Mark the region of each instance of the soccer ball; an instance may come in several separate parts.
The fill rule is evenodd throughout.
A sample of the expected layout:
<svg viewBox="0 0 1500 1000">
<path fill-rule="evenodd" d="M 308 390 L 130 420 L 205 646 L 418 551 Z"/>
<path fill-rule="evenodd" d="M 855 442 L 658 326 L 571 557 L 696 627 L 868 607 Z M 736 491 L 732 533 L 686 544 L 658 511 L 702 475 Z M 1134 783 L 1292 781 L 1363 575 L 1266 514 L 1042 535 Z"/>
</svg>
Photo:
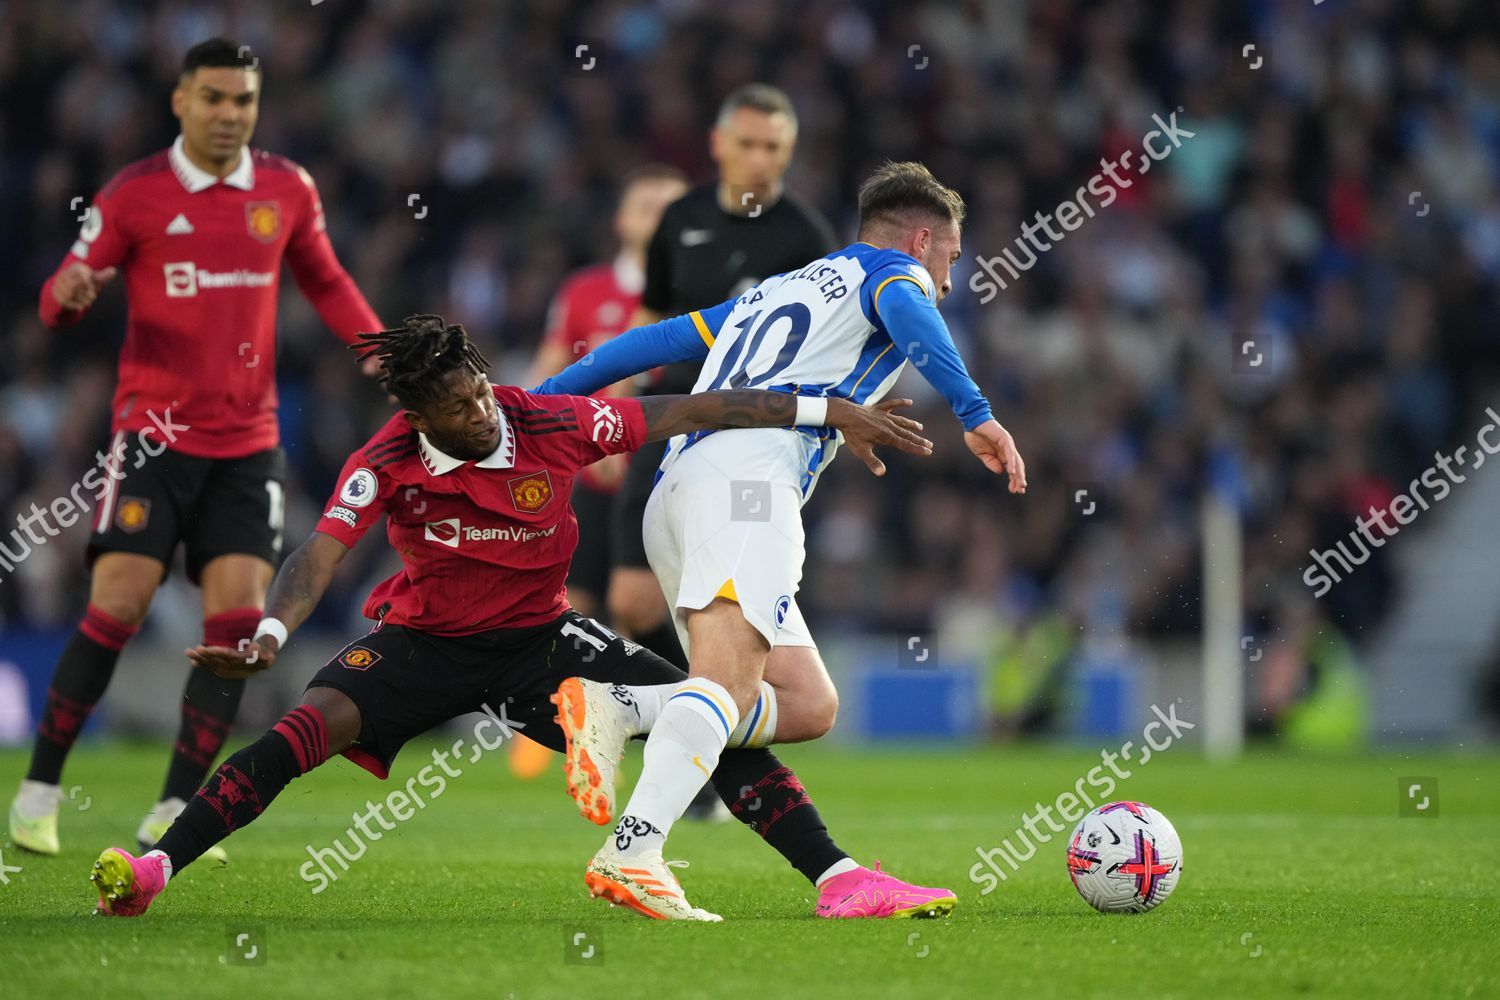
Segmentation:
<svg viewBox="0 0 1500 1000">
<path fill-rule="evenodd" d="M 1164 815 L 1141 802 L 1121 801 L 1105 804 L 1086 815 L 1075 827 L 1067 851 L 1068 872 L 1079 894 L 1094 908 L 1104 913 L 1145 912 L 1162 903 L 1173 891 L 1182 869 L 1182 849 L 1178 834 Z"/>
</svg>

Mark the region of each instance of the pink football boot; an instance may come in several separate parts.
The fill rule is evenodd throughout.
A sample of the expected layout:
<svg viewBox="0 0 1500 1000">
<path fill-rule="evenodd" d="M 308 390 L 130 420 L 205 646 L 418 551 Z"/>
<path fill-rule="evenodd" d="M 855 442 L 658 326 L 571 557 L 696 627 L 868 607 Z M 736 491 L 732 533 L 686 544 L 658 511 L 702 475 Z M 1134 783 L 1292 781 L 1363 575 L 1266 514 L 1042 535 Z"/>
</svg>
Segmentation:
<svg viewBox="0 0 1500 1000">
<path fill-rule="evenodd" d="M 167 879 L 160 855 L 150 855 L 138 858 L 119 848 L 111 848 L 104 851 L 95 863 L 89 878 L 95 884 L 99 894 L 98 912 L 115 916 L 138 916 L 144 913 L 154 899 L 164 889 Z"/>
<path fill-rule="evenodd" d="M 946 917 L 957 904 L 956 896 L 950 890 L 922 887 L 907 883 L 881 871 L 878 860 L 874 870 L 862 867 L 833 877 L 822 885 L 816 911 L 818 918 L 931 918 Z"/>
</svg>

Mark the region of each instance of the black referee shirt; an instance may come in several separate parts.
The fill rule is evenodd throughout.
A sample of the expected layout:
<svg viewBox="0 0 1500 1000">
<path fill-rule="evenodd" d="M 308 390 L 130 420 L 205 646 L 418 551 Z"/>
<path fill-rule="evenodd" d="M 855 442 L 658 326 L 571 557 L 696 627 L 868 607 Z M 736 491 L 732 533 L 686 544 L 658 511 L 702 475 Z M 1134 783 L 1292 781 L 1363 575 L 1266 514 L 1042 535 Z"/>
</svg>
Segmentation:
<svg viewBox="0 0 1500 1000">
<path fill-rule="evenodd" d="M 697 188 L 668 207 L 648 247 L 642 306 L 669 317 L 716 305 L 735 297 L 767 277 L 795 269 L 838 248 L 832 227 L 819 213 L 788 194 L 755 217 L 731 214 L 719 207 L 716 183 Z M 658 394 L 688 393 L 696 383 L 701 365 L 697 362 L 686 362 L 668 367 L 651 391 Z"/>
</svg>

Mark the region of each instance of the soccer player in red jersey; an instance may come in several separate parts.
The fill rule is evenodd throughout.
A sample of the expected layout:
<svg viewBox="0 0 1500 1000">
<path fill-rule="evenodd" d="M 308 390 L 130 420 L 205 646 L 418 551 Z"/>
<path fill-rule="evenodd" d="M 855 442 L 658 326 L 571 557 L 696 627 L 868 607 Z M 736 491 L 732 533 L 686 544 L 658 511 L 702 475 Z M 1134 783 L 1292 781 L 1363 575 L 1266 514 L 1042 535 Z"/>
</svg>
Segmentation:
<svg viewBox="0 0 1500 1000">
<path fill-rule="evenodd" d="M 539 384 L 626 329 L 639 305 L 644 284 L 646 249 L 666 207 L 687 192 L 687 179 L 677 168 L 654 163 L 633 170 L 625 177 L 613 223 L 620 250 L 611 261 L 579 269 L 564 280 L 549 311 L 548 323 L 528 384 Z M 579 539 L 566 582 L 568 602 L 584 616 L 600 615 L 610 576 L 610 509 L 626 470 L 626 455 L 613 455 L 581 470 L 574 484 L 571 501 L 578 523 Z M 552 762 L 552 752 L 523 736 L 511 742 L 509 761 L 513 773 L 526 781 L 540 776 Z M 599 398 L 632 393 L 628 382 L 593 393 Z"/>
<path fill-rule="evenodd" d="M 364 338 L 383 368 L 387 388 L 405 408 L 349 459 L 317 529 L 285 562 L 271 587 L 266 612 L 245 648 L 199 646 L 188 654 L 201 669 L 240 677 L 272 666 L 287 636 L 311 614 L 344 554 L 383 517 L 403 567 L 373 590 L 364 611 L 376 627 L 338 652 L 311 680 L 301 704 L 255 742 L 227 758 L 149 853 L 138 858 L 116 847 L 105 850 L 93 867 L 102 913 L 139 916 L 173 876 L 230 833 L 257 818 L 291 781 L 339 753 L 384 779 L 403 743 L 458 715 L 484 710 L 556 751 L 564 747 L 551 698 L 561 682 L 575 675 L 620 684 L 683 679 L 683 671 L 568 607 L 563 584 L 577 538 L 576 521 L 566 500 L 577 471 L 602 457 L 699 429 L 824 424 L 841 428 L 849 447 L 876 464 L 871 445 L 889 444 L 920 455 L 930 452 L 917 424 L 889 412 L 907 400 L 871 409 L 835 399 L 820 420 L 789 394 L 749 390 L 606 400 L 572 396 L 544 397 L 487 382 L 485 362 L 460 328 L 433 316 L 416 316 L 399 328 Z M 716 787 L 735 812 L 815 884 L 829 869 L 847 864 L 795 776 L 764 749 L 727 752 L 707 765 Z M 676 879 L 659 856 L 638 862 L 636 880 L 652 889 L 612 900 L 659 919 L 718 920 L 716 916 L 687 905 Z M 644 733 L 660 705 L 633 701 L 631 717 Z M 928 889 L 937 910 L 951 906 L 952 894 Z M 422 801 L 415 776 L 406 783 L 407 796 Z M 920 891 L 885 875 L 892 890 Z"/>
<path fill-rule="evenodd" d="M 59 851 L 56 822 L 63 764 L 84 722 L 110 681 L 120 651 L 142 623 L 179 542 L 185 545 L 188 576 L 203 589 L 205 644 L 231 644 L 254 628 L 281 548 L 285 457 L 278 445 L 274 372 L 276 302 L 283 261 L 331 330 L 345 341 L 382 326 L 332 252 L 316 187 L 306 171 L 290 160 L 246 146 L 256 125 L 261 74 L 245 46 L 214 38 L 188 50 L 171 104 L 182 130 L 173 146 L 123 169 L 97 193 L 70 253 L 39 294 L 41 319 L 56 330 L 75 324 L 107 284 L 122 271 L 129 314 L 112 409 L 112 442 L 88 551 L 91 568 L 90 601 L 83 621 L 56 665 L 28 772 L 10 811 L 10 839 L 23 848 L 53 855 Z M 244 682 L 193 669 L 182 700 L 181 725 L 159 803 L 141 824 L 137 839 L 149 848 L 199 786 L 222 746 L 241 697 Z"/>
</svg>

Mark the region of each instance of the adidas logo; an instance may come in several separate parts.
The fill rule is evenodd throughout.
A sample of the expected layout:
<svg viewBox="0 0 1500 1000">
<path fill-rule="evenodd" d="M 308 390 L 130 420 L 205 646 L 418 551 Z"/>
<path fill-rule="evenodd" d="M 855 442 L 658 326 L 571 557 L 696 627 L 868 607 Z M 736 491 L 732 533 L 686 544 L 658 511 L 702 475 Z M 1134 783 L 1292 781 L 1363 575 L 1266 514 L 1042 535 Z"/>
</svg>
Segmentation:
<svg viewBox="0 0 1500 1000">
<path fill-rule="evenodd" d="M 179 235 L 192 234 L 195 230 L 184 214 L 178 214 L 169 224 L 164 232 L 169 235 Z"/>
</svg>

